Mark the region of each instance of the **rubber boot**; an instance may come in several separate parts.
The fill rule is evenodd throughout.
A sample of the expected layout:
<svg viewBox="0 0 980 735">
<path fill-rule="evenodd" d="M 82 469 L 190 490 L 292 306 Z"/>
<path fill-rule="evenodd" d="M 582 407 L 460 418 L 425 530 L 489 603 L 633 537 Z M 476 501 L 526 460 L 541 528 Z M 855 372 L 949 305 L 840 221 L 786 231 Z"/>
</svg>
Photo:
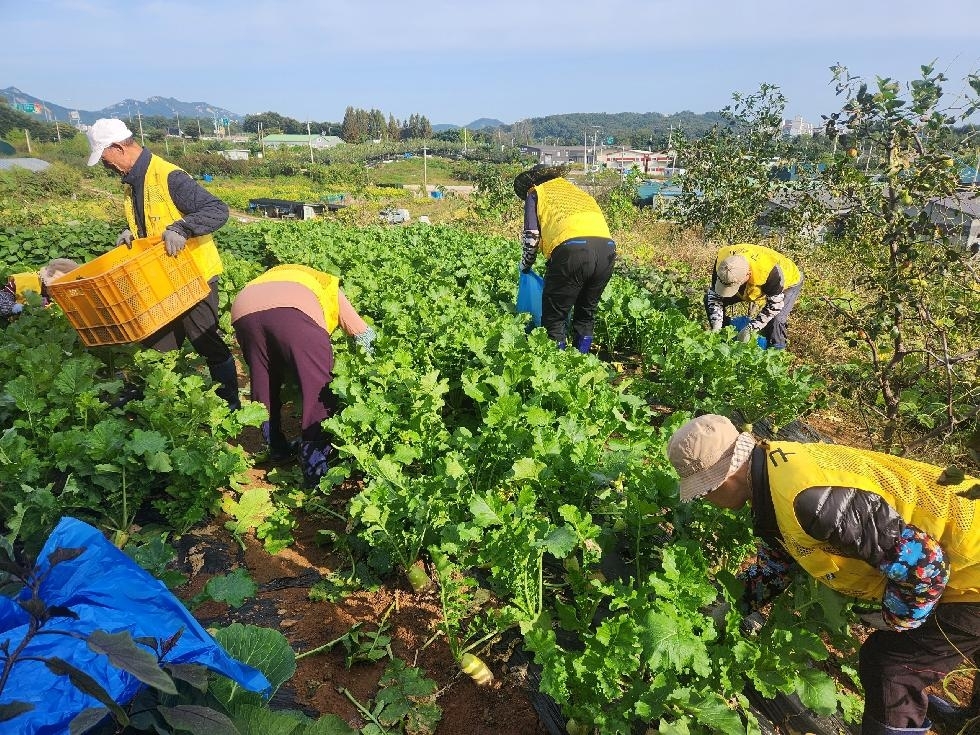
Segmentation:
<svg viewBox="0 0 980 735">
<path fill-rule="evenodd" d="M 212 381 L 219 384 L 215 393 L 227 402 L 230 410 L 237 410 L 241 408 L 236 367 L 234 357 L 229 357 L 225 362 L 215 365 L 208 365 Z"/>
<path fill-rule="evenodd" d="M 295 455 L 299 446 L 299 440 L 288 441 L 281 431 L 278 422 L 269 420 L 262 423 L 261 428 L 263 437 L 268 448 L 268 459 L 272 462 L 278 462 L 289 459 Z"/>
<path fill-rule="evenodd" d="M 559 350 L 563 351 L 565 350 L 567 345 L 565 340 L 564 339 L 557 342 L 556 345 Z"/>
<path fill-rule="evenodd" d="M 861 735 L 927 735 L 932 727 L 932 723 L 928 718 L 922 726 L 905 728 L 888 726 L 867 718 L 862 722 Z"/>
<path fill-rule="evenodd" d="M 299 450 L 301 465 L 306 486 L 312 488 L 318 485 L 321 477 L 326 473 L 329 467 L 328 459 L 332 451 L 332 446 L 324 440 L 316 441 L 300 441 Z"/>
<path fill-rule="evenodd" d="M 585 354 L 589 354 L 593 340 L 593 336 L 581 336 L 576 339 L 575 345 L 579 352 Z"/>
</svg>

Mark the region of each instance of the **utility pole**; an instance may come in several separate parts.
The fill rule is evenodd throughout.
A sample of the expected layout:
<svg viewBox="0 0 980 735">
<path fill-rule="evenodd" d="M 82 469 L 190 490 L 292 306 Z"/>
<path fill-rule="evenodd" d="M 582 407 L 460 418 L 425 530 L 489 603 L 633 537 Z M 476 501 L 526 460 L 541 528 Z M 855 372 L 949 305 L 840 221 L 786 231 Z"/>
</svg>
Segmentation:
<svg viewBox="0 0 980 735">
<path fill-rule="evenodd" d="M 137 114 L 141 144 L 141 145 L 145 147 L 145 143 L 144 134 L 142 126 L 141 116 L 138 104 L 137 106 Z"/>
<path fill-rule="evenodd" d="M 308 141 L 310 154 L 310 162 L 312 166 L 314 163 L 314 157 L 313 150 L 311 132 L 309 119 L 307 123 Z"/>
<path fill-rule="evenodd" d="M 202 132 L 199 118 L 197 118 L 197 123 L 199 134 L 199 140 L 202 136 Z"/>
<path fill-rule="evenodd" d="M 428 197 L 427 184 L 427 149 L 425 145 L 423 145 L 423 196 L 427 198 Z"/>
<path fill-rule="evenodd" d="M 24 129 L 26 141 L 28 154 L 31 156 L 32 152 L 29 131 L 27 128 Z"/>
</svg>

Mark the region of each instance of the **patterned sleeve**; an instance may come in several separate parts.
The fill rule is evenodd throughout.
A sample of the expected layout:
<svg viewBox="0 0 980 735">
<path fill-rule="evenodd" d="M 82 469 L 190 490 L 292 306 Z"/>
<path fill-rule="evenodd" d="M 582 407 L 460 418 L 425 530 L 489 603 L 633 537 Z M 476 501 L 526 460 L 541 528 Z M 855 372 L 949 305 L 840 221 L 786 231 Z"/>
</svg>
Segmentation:
<svg viewBox="0 0 980 735">
<path fill-rule="evenodd" d="M 758 545 L 757 560 L 739 573 L 738 578 L 746 583 L 746 587 L 740 606 L 740 613 L 747 614 L 763 607 L 773 598 L 785 590 L 793 580 L 791 575 L 796 563 L 789 553 L 783 549 L 760 541 Z"/>
<path fill-rule="evenodd" d="M 712 332 L 719 332 L 725 324 L 725 302 L 715 291 L 715 277 L 712 273 L 711 280 L 711 287 L 704 293 L 704 309 L 708 314 L 708 325 Z"/>
<path fill-rule="evenodd" d="M 520 267 L 522 271 L 527 272 L 531 269 L 535 262 L 537 256 L 539 239 L 537 233 L 525 231 L 522 236 L 522 247 L 523 249 Z"/>
<path fill-rule="evenodd" d="M 938 541 L 910 523 L 903 529 L 895 546 L 877 567 L 887 578 L 882 604 L 882 614 L 886 623 L 896 631 L 911 630 L 919 627 L 925 622 L 945 590 L 949 575 L 949 566 L 943 550 Z"/>
<path fill-rule="evenodd" d="M 15 306 L 17 303 L 16 294 L 9 284 L 0 289 L 0 316 L 9 317 L 15 313 Z"/>
</svg>

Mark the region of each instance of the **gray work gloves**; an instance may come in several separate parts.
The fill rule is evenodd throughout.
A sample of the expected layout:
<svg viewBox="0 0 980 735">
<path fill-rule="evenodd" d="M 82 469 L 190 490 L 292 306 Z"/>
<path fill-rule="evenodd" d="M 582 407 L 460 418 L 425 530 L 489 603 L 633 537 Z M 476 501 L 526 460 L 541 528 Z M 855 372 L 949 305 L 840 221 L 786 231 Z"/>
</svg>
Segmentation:
<svg viewBox="0 0 980 735">
<path fill-rule="evenodd" d="M 748 326 L 746 326 L 740 330 L 735 338 L 740 342 L 745 343 L 752 341 L 753 335 L 753 330 Z"/>
<path fill-rule="evenodd" d="M 162 236 L 165 244 L 165 249 L 167 254 L 172 257 L 176 256 L 186 245 L 187 238 L 174 230 L 170 229 L 165 229 Z"/>
<path fill-rule="evenodd" d="M 353 337 L 355 343 L 359 345 L 366 355 L 372 356 L 374 351 L 372 343 L 376 337 L 375 331 L 369 326 L 364 332 Z"/>
<path fill-rule="evenodd" d="M 119 235 L 116 241 L 116 246 L 119 246 L 125 244 L 128 248 L 132 248 L 133 238 L 134 240 L 133 234 L 130 229 L 126 228 Z"/>
</svg>

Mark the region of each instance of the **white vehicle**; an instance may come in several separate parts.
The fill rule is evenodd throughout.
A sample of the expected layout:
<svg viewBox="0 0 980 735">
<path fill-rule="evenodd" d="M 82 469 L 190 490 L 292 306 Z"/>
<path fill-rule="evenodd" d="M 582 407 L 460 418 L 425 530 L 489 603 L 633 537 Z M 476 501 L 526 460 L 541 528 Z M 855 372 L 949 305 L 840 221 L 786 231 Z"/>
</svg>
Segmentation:
<svg viewBox="0 0 980 735">
<path fill-rule="evenodd" d="M 379 216 L 383 222 L 390 224 L 396 224 L 407 223 L 411 220 L 409 210 L 402 208 L 390 208 L 390 207 L 383 210 L 379 213 Z"/>
</svg>

